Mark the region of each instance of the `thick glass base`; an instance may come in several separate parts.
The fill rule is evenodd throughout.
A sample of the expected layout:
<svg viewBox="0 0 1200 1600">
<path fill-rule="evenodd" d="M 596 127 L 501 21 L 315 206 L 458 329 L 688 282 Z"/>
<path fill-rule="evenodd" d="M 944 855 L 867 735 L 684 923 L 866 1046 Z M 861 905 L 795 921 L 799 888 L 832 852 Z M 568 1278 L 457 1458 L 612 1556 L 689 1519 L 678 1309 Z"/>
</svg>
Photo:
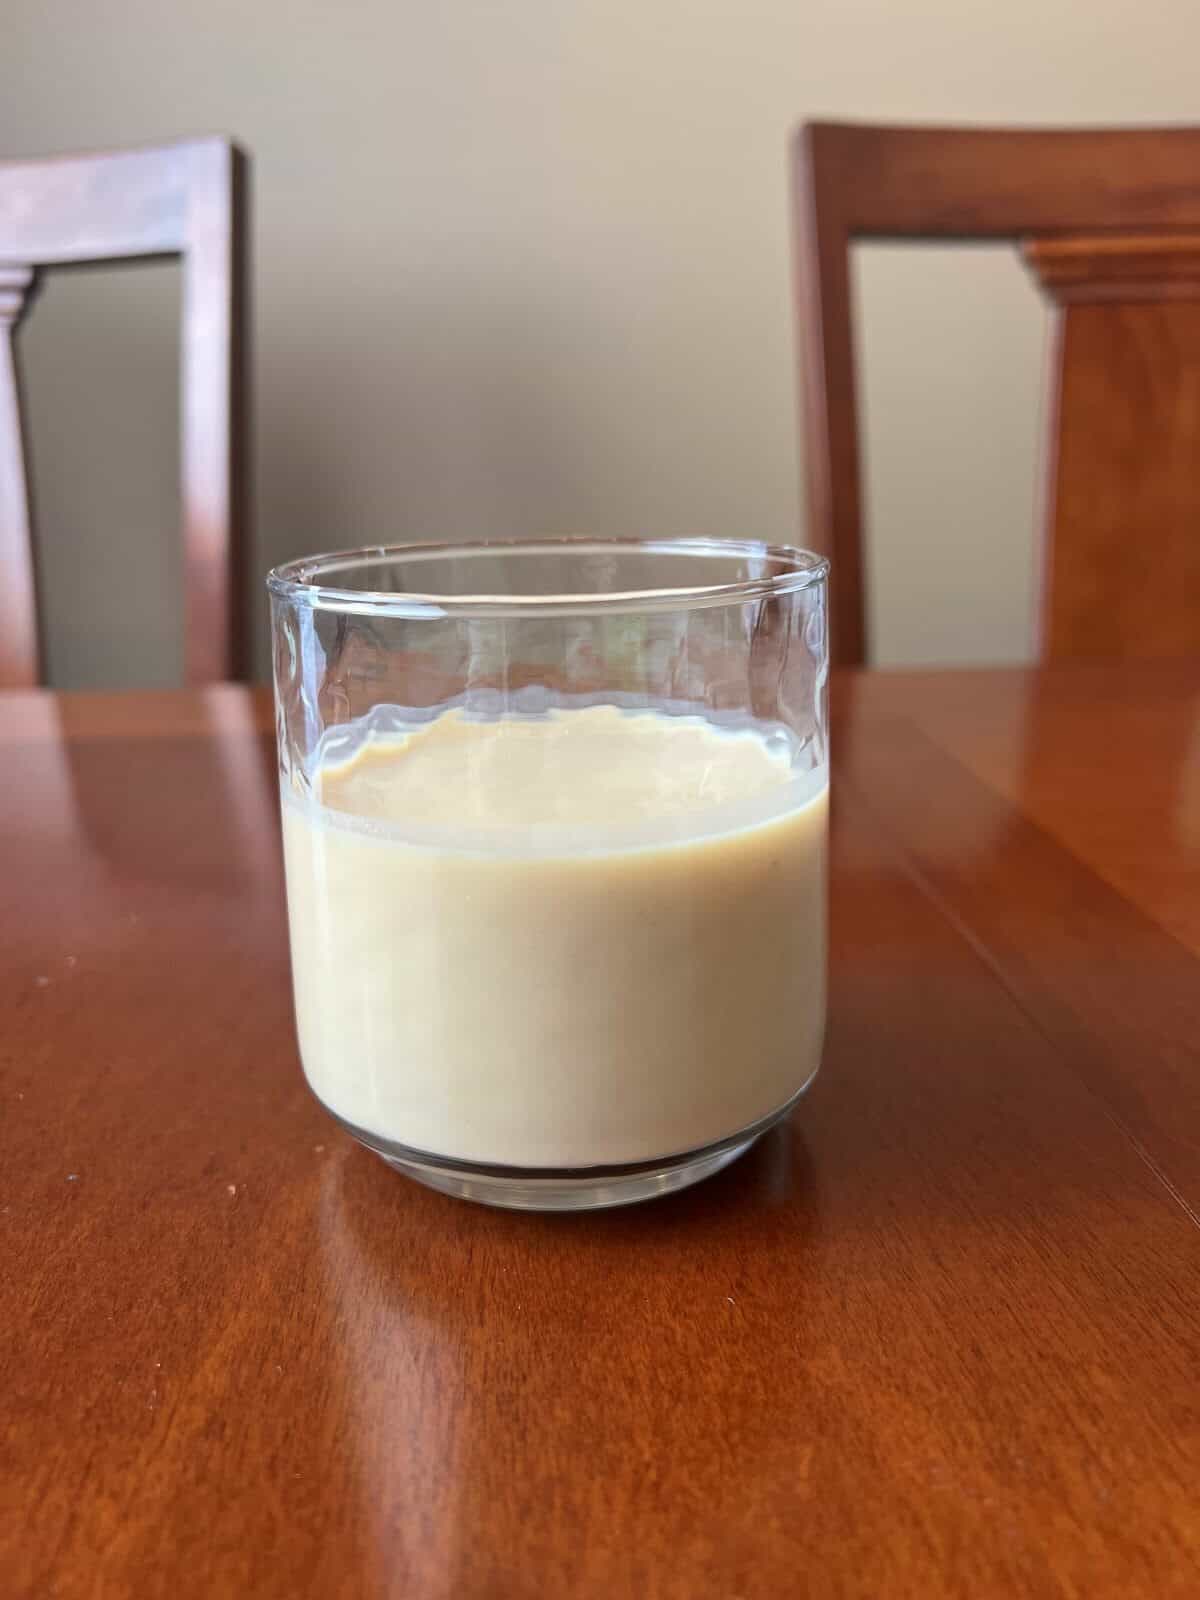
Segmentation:
<svg viewBox="0 0 1200 1600">
<path fill-rule="evenodd" d="M 786 1116 L 812 1082 L 811 1077 L 786 1104 L 747 1128 L 702 1149 L 635 1164 L 575 1169 L 529 1169 L 462 1162 L 410 1149 L 356 1127 L 331 1113 L 352 1135 L 394 1169 L 442 1193 L 500 1208 L 550 1212 L 586 1211 L 624 1205 L 671 1194 L 719 1172 L 741 1156 L 763 1134 Z"/>
<path fill-rule="evenodd" d="M 672 1193 L 719 1171 L 740 1156 L 755 1141 L 751 1140 L 696 1157 L 673 1158 L 644 1169 L 615 1170 L 585 1169 L 576 1173 L 548 1176 L 511 1168 L 511 1175 L 481 1171 L 473 1174 L 423 1161 L 378 1152 L 391 1167 L 443 1193 L 501 1208 L 543 1211 L 591 1210 L 623 1205 Z"/>
</svg>

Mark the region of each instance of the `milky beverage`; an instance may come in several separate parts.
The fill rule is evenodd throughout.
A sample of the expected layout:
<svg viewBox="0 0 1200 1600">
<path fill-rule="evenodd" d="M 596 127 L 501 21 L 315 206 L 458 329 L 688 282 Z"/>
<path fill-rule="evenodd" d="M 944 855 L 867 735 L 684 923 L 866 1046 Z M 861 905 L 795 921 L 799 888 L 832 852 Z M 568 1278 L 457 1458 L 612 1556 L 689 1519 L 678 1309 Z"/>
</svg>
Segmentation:
<svg viewBox="0 0 1200 1600">
<path fill-rule="evenodd" d="M 416 1151 L 484 1164 L 571 1168 L 639 1162 L 699 1149 L 748 1128 L 788 1102 L 818 1067 L 824 1024 L 827 790 L 825 769 L 808 770 L 781 729 L 724 729 L 701 718 L 595 706 L 483 720 L 453 709 L 420 726 L 338 730 L 342 759 L 328 746 L 307 793 L 285 782 L 283 817 L 296 1008 L 303 1067 L 319 1099 L 355 1129 Z"/>
</svg>

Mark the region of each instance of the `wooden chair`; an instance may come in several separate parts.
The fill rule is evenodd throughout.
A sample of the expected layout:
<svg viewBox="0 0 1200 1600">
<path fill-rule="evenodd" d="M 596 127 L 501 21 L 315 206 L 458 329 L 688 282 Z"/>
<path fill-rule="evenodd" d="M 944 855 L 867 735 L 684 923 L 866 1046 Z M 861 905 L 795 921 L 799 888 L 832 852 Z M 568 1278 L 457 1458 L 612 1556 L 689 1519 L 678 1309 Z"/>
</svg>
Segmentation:
<svg viewBox="0 0 1200 1600">
<path fill-rule="evenodd" d="M 182 481 L 186 632 L 184 673 L 191 684 L 239 676 L 245 660 L 241 609 L 245 527 L 244 518 L 246 243 L 244 224 L 246 161 L 230 142 L 213 138 L 112 153 L 0 163 L 0 688 L 33 684 L 42 678 L 32 517 L 29 500 L 14 332 L 31 299 L 41 267 L 175 255 L 183 260 L 182 371 Z"/>
<path fill-rule="evenodd" d="M 798 130 L 793 149 L 798 317 L 805 397 L 811 541 L 833 557 L 833 649 L 839 664 L 861 664 L 869 655 L 864 599 L 862 507 L 847 247 L 856 239 L 1012 240 L 1054 308 L 1044 503 L 1041 644 L 1046 657 L 1173 655 L 1200 650 L 1200 128 L 1074 131 L 961 130 L 811 123 Z"/>
</svg>

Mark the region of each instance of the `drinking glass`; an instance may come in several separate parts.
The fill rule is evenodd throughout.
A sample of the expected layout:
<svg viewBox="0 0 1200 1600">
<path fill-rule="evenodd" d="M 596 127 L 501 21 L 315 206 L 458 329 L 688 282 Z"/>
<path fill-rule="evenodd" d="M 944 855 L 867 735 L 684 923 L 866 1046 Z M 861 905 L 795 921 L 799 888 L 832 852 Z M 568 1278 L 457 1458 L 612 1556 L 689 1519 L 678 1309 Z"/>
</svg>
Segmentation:
<svg viewBox="0 0 1200 1600">
<path fill-rule="evenodd" d="M 819 1068 L 825 1013 L 827 783 L 827 562 L 805 551 L 742 540 L 559 540 L 369 548 L 302 559 L 270 573 L 279 763 L 295 1008 L 301 1059 L 312 1092 L 344 1127 L 396 1169 L 447 1193 L 519 1209 L 586 1209 L 662 1195 L 724 1168 L 791 1109 Z"/>
</svg>

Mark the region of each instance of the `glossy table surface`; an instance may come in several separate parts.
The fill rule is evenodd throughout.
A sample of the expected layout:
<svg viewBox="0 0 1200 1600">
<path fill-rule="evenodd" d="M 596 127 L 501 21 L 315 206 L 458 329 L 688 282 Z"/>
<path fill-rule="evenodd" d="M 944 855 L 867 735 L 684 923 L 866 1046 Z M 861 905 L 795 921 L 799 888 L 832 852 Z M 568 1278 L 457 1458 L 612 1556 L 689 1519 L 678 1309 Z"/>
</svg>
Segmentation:
<svg viewBox="0 0 1200 1600">
<path fill-rule="evenodd" d="M 6 1596 L 681 1597 L 1198 1596 L 1200 1575 L 1200 664 L 844 677 L 836 687 L 830 1020 L 824 1073 L 796 1115 L 726 1173 L 685 1194 L 638 1208 L 573 1218 L 503 1214 L 437 1196 L 395 1175 L 326 1119 L 302 1083 L 292 1029 L 268 703 L 259 691 L 0 698 L 0 1005 L 0 1586 Z"/>
</svg>

